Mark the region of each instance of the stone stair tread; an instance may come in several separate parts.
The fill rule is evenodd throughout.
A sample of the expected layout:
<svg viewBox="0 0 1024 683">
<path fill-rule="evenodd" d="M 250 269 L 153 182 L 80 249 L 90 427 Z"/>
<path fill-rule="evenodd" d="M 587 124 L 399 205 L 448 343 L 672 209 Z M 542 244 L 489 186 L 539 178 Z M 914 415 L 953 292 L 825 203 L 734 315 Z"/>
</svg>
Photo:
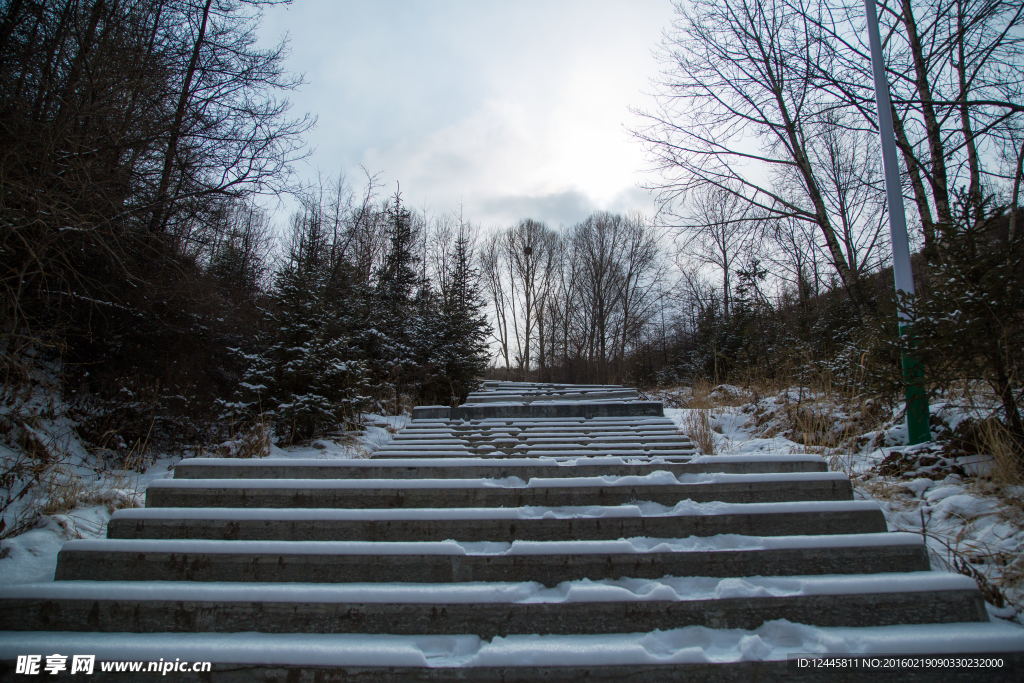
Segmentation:
<svg viewBox="0 0 1024 683">
<path fill-rule="evenodd" d="M 115 539 L 68 541 L 58 558 L 57 580 L 125 580 L 143 575 L 154 580 L 331 582 L 403 582 L 534 581 L 550 586 L 575 579 L 653 579 L 669 576 L 730 576 L 828 574 L 854 574 L 927 570 L 929 561 L 922 539 L 911 533 L 772 537 L 721 536 L 710 538 L 495 543 L 425 542 L 388 543 L 317 541 L 254 541 Z"/>
<path fill-rule="evenodd" d="M 470 405 L 464 405 L 457 408 L 449 408 L 445 406 L 419 406 L 412 409 L 412 417 L 414 421 L 425 419 L 453 419 L 469 420 L 485 418 L 499 418 L 542 417 L 550 418 L 583 417 L 590 419 L 597 417 L 625 417 L 640 416 L 663 417 L 663 408 L 660 402 L 639 400 L 629 401 L 611 399 L 609 400 L 574 400 L 527 403 L 494 403 Z"/>
<path fill-rule="evenodd" d="M 148 508 L 115 511 L 108 525 L 108 538 L 193 538 L 235 540 L 438 541 L 453 539 L 464 541 L 567 540 L 608 540 L 638 536 L 671 537 L 712 536 L 724 533 L 758 535 L 885 533 L 886 521 L 877 505 L 869 501 L 840 501 L 757 504 L 685 504 L 659 510 L 634 505 L 564 508 L 434 508 L 361 510 L 309 508 Z"/>
<path fill-rule="evenodd" d="M 561 449 L 505 449 L 495 448 L 491 450 L 481 449 L 441 449 L 426 451 L 410 449 L 386 448 L 375 452 L 372 457 L 378 459 L 391 457 L 402 458 L 431 457 L 496 457 L 530 457 L 543 458 L 563 456 L 572 457 L 597 456 L 618 457 L 697 456 L 696 449 L 638 449 L 583 448 Z"/>
<path fill-rule="evenodd" d="M 512 633 L 567 634 L 620 632 L 624 626 L 641 632 L 690 626 L 755 629 L 774 618 L 819 626 L 873 626 L 910 623 L 988 622 L 982 594 L 968 577 L 942 577 L 923 572 L 906 575 L 835 577 L 798 577 L 794 580 L 752 578 L 738 586 L 736 580 L 684 579 L 638 582 L 567 582 L 549 590 L 529 583 L 415 585 L 411 584 L 272 584 L 160 582 L 68 582 L 0 591 L 0 631 L 40 630 L 57 625 L 66 630 L 122 631 L 128 619 L 134 631 L 247 631 L 458 635 L 468 630 L 483 639 Z"/>
<path fill-rule="evenodd" d="M 372 479 L 227 479 L 223 480 L 179 479 L 159 480 L 151 484 L 146 493 L 147 507 L 340 507 L 363 508 L 401 507 L 521 507 L 525 506 L 612 505 L 641 501 L 672 505 L 687 499 L 697 502 L 780 502 L 798 500 L 853 500 L 852 489 L 848 480 L 839 473 L 819 472 L 801 472 L 750 474 L 707 473 L 681 475 L 688 482 L 682 483 L 667 471 L 642 477 L 623 477 L 611 482 L 599 477 L 532 479 L 527 483 L 521 480 L 427 479 L 376 480 Z"/>
<path fill-rule="evenodd" d="M 846 654 L 869 657 L 914 656 L 951 657 L 961 655 L 1004 658 L 1005 667 L 991 671 L 988 680 L 1017 681 L 1024 665 L 1024 630 L 1006 623 L 967 623 L 850 627 L 816 627 L 774 620 L 755 630 L 690 627 L 651 633 L 626 633 L 611 635 L 515 635 L 487 642 L 471 634 L 444 638 L 366 634 L 171 633 L 161 634 L 48 632 L 0 632 L 0 659 L 12 661 L 25 652 L 85 652 L 95 654 L 98 661 L 156 661 L 171 653 L 185 662 L 213 661 L 215 680 L 281 680 L 292 666 L 309 674 L 368 681 L 421 681 L 426 680 L 499 682 L 600 680 L 604 681 L 781 680 L 788 672 L 787 659 L 795 653 Z M 916 672 L 915 681 L 978 680 L 978 669 L 965 676 L 944 668 Z M 859 680 L 907 681 L 906 670 L 891 673 L 874 671 Z M 741 644 L 756 638 L 756 660 Z M 819 680 L 834 680 L 835 671 L 831 671 Z"/>
<path fill-rule="evenodd" d="M 533 454 L 548 452 L 555 456 L 564 455 L 575 457 L 593 455 L 611 457 L 624 457 L 670 455 L 690 456 L 697 455 L 695 448 L 669 444 L 621 445 L 612 447 L 595 444 L 581 446 L 570 444 L 563 445 L 518 443 L 520 444 L 502 444 L 470 446 L 469 451 L 482 451 L 486 453 L 493 451 L 502 451 L 512 455 L 518 454 L 524 457 L 529 457 Z M 410 449 L 404 448 L 382 449 L 386 452 Z M 622 454 L 610 456 L 605 454 Z"/>
<path fill-rule="evenodd" d="M 666 577 L 652 580 L 570 581 L 549 589 L 532 582 L 451 583 L 437 584 L 399 583 L 350 583 L 346 584 L 222 582 L 199 583 L 184 581 L 67 581 L 0 586 L 0 599 L 69 600 L 128 600 L 224 602 L 250 602 L 257 590 L 262 602 L 458 604 L 497 604 L 587 602 L 703 601 L 726 597 L 756 598 L 909 592 L 968 591 L 978 588 L 973 580 L 963 575 L 928 570 L 913 572 L 854 575 L 799 575 L 783 577 Z"/>
<path fill-rule="evenodd" d="M 666 430 L 662 432 L 652 432 L 648 434 L 636 432 L 631 436 L 622 436 L 615 432 L 593 432 L 572 434 L 565 432 L 559 434 L 548 432 L 499 432 L 486 434 L 472 433 L 442 433 L 401 436 L 387 443 L 404 442 L 412 444 L 438 442 L 472 443 L 487 442 L 498 440 L 505 442 L 520 442 L 531 439 L 558 439 L 555 443 L 598 442 L 615 442 L 635 443 L 639 440 L 646 440 L 658 442 L 673 441 L 680 444 L 692 444 L 688 438 L 682 438 Z"/>
<path fill-rule="evenodd" d="M 411 480 L 389 479 L 332 479 L 328 480 L 320 479 L 165 479 L 152 481 L 148 490 L 174 489 L 225 488 L 241 489 L 248 488 L 285 489 L 308 488 L 333 489 L 414 489 L 418 488 L 441 489 L 463 489 L 467 488 L 500 489 L 563 488 L 665 486 L 705 486 L 728 483 L 849 481 L 844 474 L 837 472 L 800 472 L 737 474 L 716 472 L 676 475 L 661 469 L 642 476 L 599 476 L 549 479 L 535 478 L 526 483 L 499 479 L 421 479 Z"/>
<path fill-rule="evenodd" d="M 653 505 L 645 507 L 629 504 L 615 506 L 513 507 L 443 508 L 391 508 L 369 509 L 333 508 L 218 508 L 194 507 L 128 508 L 116 510 L 110 519 L 202 519 L 243 520 L 247 519 L 372 520 L 496 519 L 507 520 L 586 519 L 707 517 L 738 514 L 765 515 L 788 513 L 878 511 L 877 502 L 864 500 L 844 501 L 801 501 L 766 503 L 724 503 L 717 501 L 706 503 L 684 503 L 674 507 Z"/>
<path fill-rule="evenodd" d="M 174 469 L 174 479 L 271 478 L 275 479 L 344 478 L 418 478 L 441 479 L 464 478 L 502 478 L 515 475 L 527 481 L 534 477 L 564 477 L 599 474 L 613 476 L 637 476 L 649 471 L 668 471 L 678 474 L 706 472 L 720 472 L 827 471 L 825 461 L 818 455 L 770 456 L 756 455 L 738 456 L 706 456 L 673 460 L 658 456 L 633 458 L 583 456 L 576 458 L 486 458 L 342 459 L 337 460 L 272 458 L 254 460 L 246 459 L 192 458 L 181 461 Z"/>
<path fill-rule="evenodd" d="M 390 543 L 310 541 L 237 541 L 228 543 L 207 540 L 93 539 L 68 540 L 63 548 L 70 552 L 106 552 L 236 554 L 263 554 L 284 555 L 301 554 L 383 556 L 397 555 L 487 557 L 615 555 L 660 555 L 789 549 L 815 549 L 908 547 L 924 549 L 924 542 L 920 535 L 906 532 L 893 532 L 884 534 L 761 536 L 721 535 L 709 538 L 660 539 L 639 538 L 604 541 L 581 541 L 494 543 L 464 543 L 456 541 Z"/>
</svg>

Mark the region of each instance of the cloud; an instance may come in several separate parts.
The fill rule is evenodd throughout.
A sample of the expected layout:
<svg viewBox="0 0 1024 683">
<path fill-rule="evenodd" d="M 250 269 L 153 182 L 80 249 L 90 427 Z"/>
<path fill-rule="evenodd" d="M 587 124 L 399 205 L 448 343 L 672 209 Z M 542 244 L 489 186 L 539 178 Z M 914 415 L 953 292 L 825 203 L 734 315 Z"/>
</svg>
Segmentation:
<svg viewBox="0 0 1024 683">
<path fill-rule="evenodd" d="M 580 191 L 568 190 L 561 192 L 533 196 L 525 195 L 513 195 L 485 198 L 479 204 L 479 208 L 482 213 L 500 219 L 503 223 L 512 224 L 523 218 L 532 218 L 546 223 L 553 228 L 559 225 L 570 225 L 581 221 L 597 209 L 592 200 Z"/>
<path fill-rule="evenodd" d="M 298 172 L 303 176 L 354 170 L 359 164 L 378 174 L 390 193 L 399 181 L 408 205 L 444 213 L 462 206 L 468 219 L 485 226 L 510 224 L 528 216 L 555 225 L 577 223 L 595 210 L 652 212 L 653 201 L 636 187 L 645 164 L 642 151 L 627 135 L 628 104 L 637 104 L 647 80 L 657 68 L 649 52 L 672 15 L 672 5 L 662 0 L 568 0 L 554 4 L 538 0 L 522 0 L 513 11 L 503 5 L 441 0 L 426 2 L 309 0 L 293 5 L 268 8 L 267 34 L 275 38 L 284 30 L 291 30 L 292 52 L 288 67 L 307 74 L 308 84 L 292 94 L 297 110 L 319 113 L 319 125 L 308 140 L 318 151 Z"/>
</svg>

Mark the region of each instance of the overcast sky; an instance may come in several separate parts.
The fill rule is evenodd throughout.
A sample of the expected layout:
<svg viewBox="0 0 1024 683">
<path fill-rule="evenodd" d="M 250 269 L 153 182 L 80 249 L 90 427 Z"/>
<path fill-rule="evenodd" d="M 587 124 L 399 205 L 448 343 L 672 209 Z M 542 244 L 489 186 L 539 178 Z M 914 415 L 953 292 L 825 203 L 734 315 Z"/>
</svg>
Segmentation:
<svg viewBox="0 0 1024 683">
<path fill-rule="evenodd" d="M 260 32 L 268 41 L 289 33 L 291 52 L 286 67 L 305 74 L 306 84 L 291 96 L 296 114 L 309 111 L 320 118 L 308 139 L 315 152 L 298 170 L 306 178 L 343 172 L 359 182 L 362 165 L 379 176 L 390 193 L 400 181 L 403 197 L 409 206 L 436 214 L 463 207 L 464 218 L 486 227 L 509 224 L 529 216 L 554 226 L 576 223 L 594 210 L 653 212 L 653 199 L 637 185 L 643 181 L 644 156 L 626 130 L 636 122 L 627 108 L 648 105 L 649 81 L 658 71 L 652 53 L 674 13 L 670 0 L 515 0 L 296 0 L 292 6 L 268 9 Z"/>
</svg>

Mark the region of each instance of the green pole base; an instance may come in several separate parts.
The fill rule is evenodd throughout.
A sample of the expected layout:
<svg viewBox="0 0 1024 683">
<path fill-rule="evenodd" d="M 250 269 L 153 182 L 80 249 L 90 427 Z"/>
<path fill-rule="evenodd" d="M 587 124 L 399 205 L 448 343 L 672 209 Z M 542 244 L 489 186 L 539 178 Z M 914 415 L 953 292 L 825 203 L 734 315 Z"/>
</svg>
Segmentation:
<svg viewBox="0 0 1024 683">
<path fill-rule="evenodd" d="M 931 440 L 930 427 L 930 415 L 927 395 L 923 387 L 923 367 L 919 359 L 905 352 L 902 357 L 902 367 L 903 377 L 906 384 L 906 412 L 909 441 L 910 445 L 920 444 Z M 905 335 L 905 328 L 901 324 L 900 329 L 900 335 Z"/>
</svg>

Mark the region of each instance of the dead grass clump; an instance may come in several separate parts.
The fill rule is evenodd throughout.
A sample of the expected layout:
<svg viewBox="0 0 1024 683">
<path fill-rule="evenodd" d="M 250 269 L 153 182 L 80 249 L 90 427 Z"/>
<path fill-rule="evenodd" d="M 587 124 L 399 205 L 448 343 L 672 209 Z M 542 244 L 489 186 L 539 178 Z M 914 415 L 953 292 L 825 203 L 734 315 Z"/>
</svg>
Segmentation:
<svg viewBox="0 0 1024 683">
<path fill-rule="evenodd" d="M 933 534 L 926 535 L 941 544 L 946 552 L 944 557 L 939 553 L 938 558 L 949 570 L 972 578 L 988 603 L 1000 609 L 1008 606 L 1018 614 L 1024 607 L 1019 601 L 1014 601 L 1011 596 L 1017 593 L 1024 577 L 1024 561 L 1016 554 L 993 548 L 978 539 L 964 539 L 964 528 L 960 532 L 952 539 L 942 538 Z"/>
<path fill-rule="evenodd" d="M 682 431 L 687 435 L 703 455 L 714 455 L 714 431 L 711 426 L 710 411 L 703 409 L 690 409 L 683 417 Z"/>
<path fill-rule="evenodd" d="M 34 501 L 38 500 L 40 491 L 45 488 L 67 453 L 66 445 L 53 435 L 46 432 L 38 415 L 26 410 L 17 410 L 0 417 L 0 433 L 7 443 L 15 446 L 16 456 L 3 459 L 0 465 L 0 488 L 7 490 L 0 498 L 0 539 L 13 537 L 34 527 L 39 517 L 38 505 Z"/>
<path fill-rule="evenodd" d="M 862 396 L 848 396 L 829 383 L 825 383 L 819 390 L 801 389 L 796 400 L 791 400 L 791 392 L 785 393 L 786 401 L 780 413 L 782 427 L 778 431 L 792 441 L 802 445 L 806 451 L 833 455 L 837 452 L 852 452 L 866 445 L 868 441 L 863 435 L 880 426 L 883 421 L 883 414 L 877 402 Z"/>
<path fill-rule="evenodd" d="M 52 516 L 58 514 L 65 514 L 79 506 L 85 493 L 85 487 L 81 479 L 73 474 L 63 471 L 57 471 L 43 482 L 43 487 L 41 493 L 42 504 L 38 511 L 43 515 Z"/>
<path fill-rule="evenodd" d="M 89 485 L 74 471 L 59 466 L 42 482 L 35 511 L 39 514 L 47 516 L 65 515 L 77 508 L 98 505 L 104 505 L 112 512 L 117 509 L 140 506 L 135 495 L 125 491 L 134 491 L 137 483 L 137 476 L 128 468 L 108 476 L 102 481 Z"/>
<path fill-rule="evenodd" d="M 986 452 L 993 457 L 992 465 L 989 476 L 991 482 L 1001 488 L 1016 487 L 1024 484 L 1024 472 L 1021 463 L 1021 454 L 1017 452 L 1017 445 L 1007 427 L 999 420 L 992 418 L 979 422 L 978 429 L 981 444 Z"/>
<path fill-rule="evenodd" d="M 246 425 L 237 431 L 231 439 L 221 444 L 214 449 L 214 453 L 219 457 L 228 458 L 260 458 L 268 456 L 270 452 L 270 431 L 264 419 L 259 419 L 250 425 Z"/>
</svg>

